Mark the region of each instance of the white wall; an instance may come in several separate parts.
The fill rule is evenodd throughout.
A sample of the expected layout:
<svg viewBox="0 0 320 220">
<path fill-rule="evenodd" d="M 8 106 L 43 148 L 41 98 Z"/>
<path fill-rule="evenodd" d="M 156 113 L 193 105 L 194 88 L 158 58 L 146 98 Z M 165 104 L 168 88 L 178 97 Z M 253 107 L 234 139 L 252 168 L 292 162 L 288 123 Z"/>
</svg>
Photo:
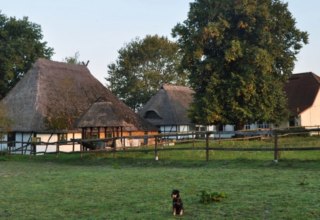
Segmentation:
<svg viewBox="0 0 320 220">
<path fill-rule="evenodd" d="M 52 144 L 40 145 L 36 145 L 36 148 L 37 152 L 55 152 L 59 151 L 61 152 L 65 152 L 80 151 L 80 144 L 77 144 L 77 143 L 73 145 L 68 144 L 62 145 Z M 58 135 L 56 134 L 50 135 L 52 134 L 36 134 L 38 135 L 36 136 L 41 138 L 41 142 L 53 143 L 58 141 Z M 69 141 L 73 138 L 73 134 L 72 133 L 68 133 L 67 136 L 67 140 Z M 81 133 L 75 133 L 74 139 L 81 139 Z"/>
<path fill-rule="evenodd" d="M 55 152 L 58 150 L 61 152 L 65 152 L 80 151 L 81 147 L 78 143 L 73 144 L 69 144 L 57 145 L 58 144 L 54 143 L 58 141 L 58 134 L 37 134 L 35 137 L 40 138 L 40 142 L 46 142 L 46 144 L 36 144 L 36 151 L 37 153 L 41 153 L 46 152 L 46 153 Z M 31 145 L 26 146 L 27 142 L 31 142 L 32 141 L 33 133 L 21 133 L 17 132 L 16 134 L 15 132 L 15 141 L 16 143 L 14 148 L 12 148 L 13 151 L 16 150 L 16 154 L 30 154 L 31 150 Z M 81 139 L 81 133 L 76 133 L 73 135 L 72 133 L 68 133 L 67 136 L 67 140 L 69 141 L 73 138 L 77 139 Z M 7 148 L 7 144 L 3 144 L 3 146 L 0 145 L 0 151 L 2 146 L 6 150 Z M 7 135 L 6 135 L 4 140 L 7 141 Z M 24 147 L 22 149 L 22 145 L 23 143 Z"/>
<path fill-rule="evenodd" d="M 0 143 L 0 151 L 3 151 L 7 150 L 7 144 L 5 143 Z M 0 137 L 0 141 L 2 141 L 6 142 L 7 140 L 7 135 L 5 134 L 3 134 L 2 139 Z"/>
<path fill-rule="evenodd" d="M 301 118 L 301 126 L 319 126 L 320 124 L 320 89 L 312 106 L 300 114 Z"/>
<path fill-rule="evenodd" d="M 224 125 L 224 131 L 234 131 L 234 125 Z"/>
<path fill-rule="evenodd" d="M 178 131 L 181 132 L 189 132 L 190 130 L 188 125 L 181 125 L 179 126 L 178 127 Z"/>
<path fill-rule="evenodd" d="M 173 132 L 177 132 L 177 128 L 174 124 L 173 126 L 160 126 L 160 132 L 162 133 Z"/>
</svg>

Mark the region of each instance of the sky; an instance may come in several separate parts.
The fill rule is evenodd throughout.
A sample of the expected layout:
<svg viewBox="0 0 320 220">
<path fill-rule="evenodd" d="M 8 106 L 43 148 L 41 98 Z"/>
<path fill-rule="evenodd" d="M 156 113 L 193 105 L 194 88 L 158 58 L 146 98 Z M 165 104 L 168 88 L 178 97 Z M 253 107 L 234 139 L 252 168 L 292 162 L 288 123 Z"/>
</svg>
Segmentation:
<svg viewBox="0 0 320 220">
<path fill-rule="evenodd" d="M 62 61 L 67 57 L 75 56 L 75 53 L 79 53 L 79 60 L 84 61 L 90 61 L 88 67 L 90 71 L 102 84 L 106 85 L 105 77 L 107 77 L 108 65 L 116 61 L 118 56 L 118 50 L 138 37 L 141 39 L 148 35 L 154 35 L 165 36 L 172 40 L 171 33 L 172 28 L 178 23 L 186 20 L 189 9 L 189 3 L 194 0 L 93 0 L 89 1 L 75 0 L 0 0 L 0 12 L 8 17 L 15 17 L 20 19 L 27 15 L 30 21 L 40 25 L 44 36 L 43 40 L 46 41 L 48 46 L 53 48 L 55 53 L 52 59 L 56 61 Z M 318 13 L 320 6 L 320 0 L 285 0 L 289 5 L 289 9 L 296 20 L 298 29 L 309 32 L 309 44 L 303 47 L 297 58 L 294 73 L 306 72 L 310 71 L 320 75 L 320 13 Z"/>
</svg>

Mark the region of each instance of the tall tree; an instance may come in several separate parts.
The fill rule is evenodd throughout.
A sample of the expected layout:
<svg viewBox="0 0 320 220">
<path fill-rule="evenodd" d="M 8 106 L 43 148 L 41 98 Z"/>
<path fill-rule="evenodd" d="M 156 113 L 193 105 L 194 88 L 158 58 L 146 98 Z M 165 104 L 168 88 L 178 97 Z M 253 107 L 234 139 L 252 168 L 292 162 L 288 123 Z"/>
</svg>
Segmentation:
<svg viewBox="0 0 320 220">
<path fill-rule="evenodd" d="M 0 103 L 0 139 L 1 141 L 4 136 L 4 132 L 5 134 L 10 128 L 10 124 L 12 123 L 8 117 L 7 114 L 7 109 L 4 105 Z"/>
<path fill-rule="evenodd" d="M 168 40 L 166 37 L 160 37 L 156 35 L 154 36 L 147 36 L 142 40 L 138 38 L 132 41 L 118 51 L 119 55 L 117 61 L 108 66 L 108 75 L 107 79 L 109 89 L 133 109 L 136 110 L 149 100 L 151 96 L 155 94 L 161 84 L 166 83 L 184 85 L 187 83 L 187 75 L 185 71 L 181 71 L 180 66 L 181 56 L 178 49 L 179 49 L 177 44 Z"/>
<path fill-rule="evenodd" d="M 36 61 L 36 59 L 41 57 L 50 59 L 53 54 L 53 49 L 47 46 L 47 42 L 42 41 L 43 36 L 41 31 L 41 27 L 37 24 L 30 22 L 26 16 L 20 20 L 13 17 L 8 18 L 0 12 L 0 99 L 4 97 L 7 92 L 11 89 L 30 68 L 32 64 Z"/>
<path fill-rule="evenodd" d="M 287 109 L 286 97 L 283 90 L 283 84 L 292 73 L 297 54 L 304 44 L 308 43 L 308 34 L 297 29 L 295 20 L 288 9 L 288 5 L 279 0 L 197 0 L 190 4 L 190 9 L 187 20 L 175 26 L 173 30 L 173 36 L 178 38 L 179 45 L 184 54 L 182 62 L 183 67 L 191 72 L 190 83 L 195 91 L 195 98 L 191 110 L 191 117 L 195 122 L 209 124 L 235 124 L 237 128 L 241 128 L 244 123 L 263 122 L 269 122 L 278 123 L 288 114 Z"/>
</svg>

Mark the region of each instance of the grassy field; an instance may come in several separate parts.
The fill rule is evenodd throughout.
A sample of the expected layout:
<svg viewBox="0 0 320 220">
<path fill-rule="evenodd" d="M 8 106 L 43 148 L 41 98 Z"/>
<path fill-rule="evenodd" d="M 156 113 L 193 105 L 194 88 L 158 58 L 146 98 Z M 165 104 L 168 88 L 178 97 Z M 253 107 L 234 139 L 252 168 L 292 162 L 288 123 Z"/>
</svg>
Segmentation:
<svg viewBox="0 0 320 220">
<path fill-rule="evenodd" d="M 0 156 L 0 219 L 177 219 L 320 219 L 320 152 L 283 152 L 278 163 L 273 163 L 273 152 L 210 152 L 210 162 L 205 162 L 205 152 L 197 150 L 192 151 L 159 151 L 159 161 L 154 161 L 154 152 L 129 153 L 125 152 L 102 154 L 86 154 L 81 159 L 80 154 L 64 155 L 48 155 L 32 157 L 26 156 Z M 171 203 L 170 194 L 172 189 L 179 189 L 185 206 L 185 215 L 181 217 L 173 217 L 171 213 Z M 210 192 L 225 192 L 227 196 L 221 202 L 206 204 L 199 203 L 201 189 Z M 224 146 L 255 146 L 260 144 L 254 141 L 242 143 L 231 142 Z M 266 141 L 262 145 L 272 144 Z M 305 140 L 301 144 L 310 143 Z M 298 143 L 298 139 L 292 142 Z"/>
</svg>

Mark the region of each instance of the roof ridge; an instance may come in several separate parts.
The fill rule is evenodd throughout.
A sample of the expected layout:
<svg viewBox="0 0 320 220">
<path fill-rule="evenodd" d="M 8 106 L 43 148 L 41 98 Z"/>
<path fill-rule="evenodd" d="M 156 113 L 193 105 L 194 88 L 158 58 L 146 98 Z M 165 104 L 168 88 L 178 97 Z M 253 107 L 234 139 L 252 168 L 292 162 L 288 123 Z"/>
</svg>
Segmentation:
<svg viewBox="0 0 320 220">
<path fill-rule="evenodd" d="M 315 77 L 315 79 L 318 83 L 320 87 L 320 77 L 316 74 L 312 72 L 310 72 L 312 75 L 314 79 Z"/>
<path fill-rule="evenodd" d="M 61 126 L 68 126 L 68 128 L 74 127 L 73 120 L 81 116 L 84 111 L 88 110 L 89 107 L 100 98 L 110 102 L 129 122 L 135 125 L 137 129 L 146 130 L 155 130 L 150 124 L 143 120 L 119 99 L 107 88 L 92 75 L 87 67 L 83 65 L 77 65 L 43 59 L 38 59 L 32 66 L 28 72 L 4 98 L 3 102 L 10 107 L 10 118 L 14 119 L 14 123 L 12 126 L 12 131 L 48 131 L 60 129 Z M 60 124 L 56 127 L 55 122 L 66 116 L 67 113 L 68 120 L 66 125 Z"/>
</svg>

